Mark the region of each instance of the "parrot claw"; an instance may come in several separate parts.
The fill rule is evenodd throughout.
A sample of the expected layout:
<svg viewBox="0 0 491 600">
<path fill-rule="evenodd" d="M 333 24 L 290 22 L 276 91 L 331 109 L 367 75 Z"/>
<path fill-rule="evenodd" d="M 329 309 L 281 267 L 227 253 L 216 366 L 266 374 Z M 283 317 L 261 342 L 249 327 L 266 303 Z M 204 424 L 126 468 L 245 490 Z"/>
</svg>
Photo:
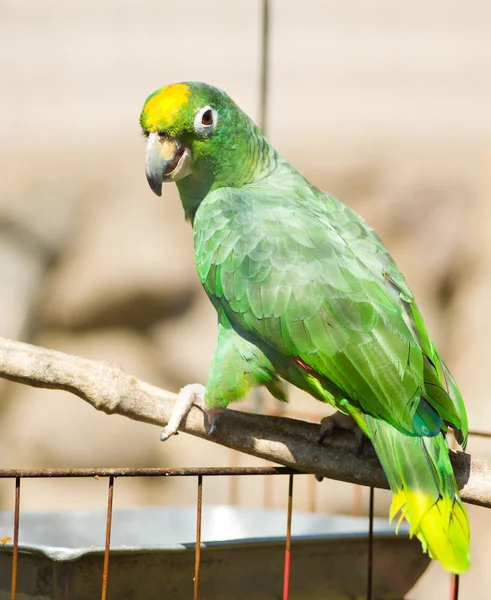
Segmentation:
<svg viewBox="0 0 491 600">
<path fill-rule="evenodd" d="M 165 441 L 174 435 L 178 435 L 180 433 L 176 430 L 177 431 L 172 431 L 168 429 L 168 426 L 166 426 L 162 431 L 160 437 L 161 441 Z"/>
<path fill-rule="evenodd" d="M 320 424 L 321 432 L 317 442 L 321 446 L 325 439 L 331 435 L 335 428 L 349 430 L 354 433 L 357 443 L 357 449 L 355 453 L 356 457 L 360 457 L 364 449 L 366 437 L 357 425 L 352 417 L 338 411 L 332 415 L 322 418 Z"/>
<path fill-rule="evenodd" d="M 163 430 L 160 436 L 161 441 L 165 441 L 174 435 L 178 435 L 178 428 L 183 420 L 186 416 L 193 405 L 201 409 L 205 414 L 210 425 L 209 435 L 213 435 L 216 431 L 219 415 L 224 409 L 208 409 L 204 403 L 204 399 L 205 387 L 200 384 L 189 384 L 182 388 L 180 391 L 171 416 L 167 425 Z"/>
<path fill-rule="evenodd" d="M 220 417 L 215 417 L 210 419 L 209 415 L 208 418 L 208 419 L 210 423 L 210 428 L 208 432 L 209 435 L 214 435 L 216 431 L 219 418 Z"/>
<path fill-rule="evenodd" d="M 320 445 L 322 445 L 326 438 L 330 436 L 333 432 L 335 425 L 333 416 L 329 416 L 323 418 L 320 423 L 320 429 L 321 431 L 317 443 Z"/>
</svg>

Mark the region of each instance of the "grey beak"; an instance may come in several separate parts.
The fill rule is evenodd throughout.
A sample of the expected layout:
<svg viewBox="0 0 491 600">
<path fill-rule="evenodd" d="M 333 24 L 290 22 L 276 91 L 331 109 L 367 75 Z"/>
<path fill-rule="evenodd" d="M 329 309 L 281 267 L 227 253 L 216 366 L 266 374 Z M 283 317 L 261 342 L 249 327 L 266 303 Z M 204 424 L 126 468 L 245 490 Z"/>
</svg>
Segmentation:
<svg viewBox="0 0 491 600">
<path fill-rule="evenodd" d="M 166 139 L 165 149 L 157 133 L 150 133 L 147 140 L 146 153 L 145 168 L 147 180 L 151 189 L 157 196 L 161 196 L 163 179 L 173 161 L 177 147 L 174 141 L 170 142 Z M 172 144 L 174 151 L 169 152 L 169 146 Z"/>
</svg>

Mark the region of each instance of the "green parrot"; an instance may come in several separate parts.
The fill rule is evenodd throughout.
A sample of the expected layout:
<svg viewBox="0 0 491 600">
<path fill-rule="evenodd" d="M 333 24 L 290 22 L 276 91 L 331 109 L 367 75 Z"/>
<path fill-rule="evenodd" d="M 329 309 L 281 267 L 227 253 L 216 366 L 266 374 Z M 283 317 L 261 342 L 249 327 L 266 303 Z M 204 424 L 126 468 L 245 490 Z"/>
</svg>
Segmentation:
<svg viewBox="0 0 491 600">
<path fill-rule="evenodd" d="M 204 83 L 190 82 L 165 86 L 147 97 L 140 120 L 146 140 L 146 174 L 151 189 L 160 196 L 163 182 L 176 182 L 186 217 L 193 224 L 196 267 L 200 280 L 218 315 L 218 342 L 205 387 L 195 385 L 182 388 L 188 404 L 200 400 L 215 430 L 217 415 L 232 402 L 240 400 L 253 386 L 266 386 L 277 399 L 286 400 L 285 380 L 354 419 L 359 428 L 371 441 L 385 471 L 393 495 L 391 518 L 400 512 L 431 557 L 440 561 L 445 569 L 460 574 L 469 568 L 469 526 L 450 462 L 446 433 L 452 427 L 459 442 L 465 449 L 468 429 L 465 407 L 455 381 L 433 345 L 409 287 L 376 233 L 359 215 L 331 195 L 314 187 L 274 150 L 251 119 L 222 91 Z M 163 434 L 163 440 L 176 432 L 182 413 L 173 418 Z"/>
</svg>

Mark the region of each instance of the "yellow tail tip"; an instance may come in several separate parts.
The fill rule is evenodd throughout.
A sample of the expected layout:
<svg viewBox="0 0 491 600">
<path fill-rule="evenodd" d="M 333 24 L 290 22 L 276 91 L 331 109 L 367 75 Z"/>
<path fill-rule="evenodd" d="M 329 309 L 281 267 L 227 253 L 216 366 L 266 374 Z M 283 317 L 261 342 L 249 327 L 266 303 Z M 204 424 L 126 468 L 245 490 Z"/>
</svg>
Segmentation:
<svg viewBox="0 0 491 600">
<path fill-rule="evenodd" d="M 445 570 L 457 574 L 461 574 L 468 570 L 470 563 L 470 531 L 467 514 L 459 498 L 440 498 L 432 504 L 424 493 L 411 491 L 407 497 L 403 490 L 394 495 L 391 513 L 392 519 L 399 509 L 411 525 L 411 536 L 416 535 L 431 558 L 439 561 Z"/>
</svg>

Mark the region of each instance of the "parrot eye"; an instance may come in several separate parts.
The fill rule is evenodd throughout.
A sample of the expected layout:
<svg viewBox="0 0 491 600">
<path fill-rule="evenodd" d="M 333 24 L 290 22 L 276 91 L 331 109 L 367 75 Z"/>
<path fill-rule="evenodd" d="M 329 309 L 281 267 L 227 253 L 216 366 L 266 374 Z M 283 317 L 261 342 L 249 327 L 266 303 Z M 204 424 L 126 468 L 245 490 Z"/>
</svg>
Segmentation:
<svg viewBox="0 0 491 600">
<path fill-rule="evenodd" d="M 208 135 L 212 133 L 216 125 L 217 119 L 217 111 L 213 108 L 209 106 L 204 106 L 206 107 L 201 108 L 196 115 L 194 122 L 194 127 L 197 133 L 204 135 Z"/>
<path fill-rule="evenodd" d="M 207 111 L 203 113 L 201 121 L 203 125 L 208 126 L 212 124 L 213 120 L 213 114 L 210 108 Z"/>
</svg>

